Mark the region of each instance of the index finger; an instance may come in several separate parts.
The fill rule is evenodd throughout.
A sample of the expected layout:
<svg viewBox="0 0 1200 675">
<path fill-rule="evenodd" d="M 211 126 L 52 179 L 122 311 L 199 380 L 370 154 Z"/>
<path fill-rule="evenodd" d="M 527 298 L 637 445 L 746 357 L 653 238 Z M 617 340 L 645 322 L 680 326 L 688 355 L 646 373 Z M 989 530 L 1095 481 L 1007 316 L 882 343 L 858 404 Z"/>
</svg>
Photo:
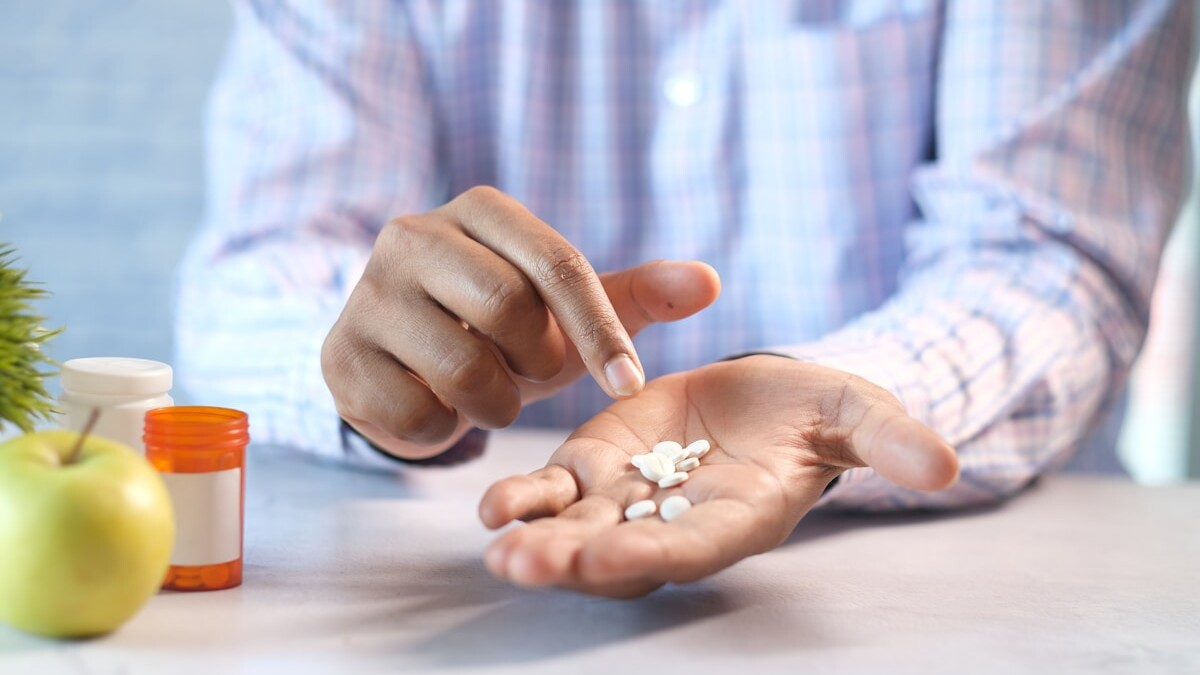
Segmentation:
<svg viewBox="0 0 1200 675">
<path fill-rule="evenodd" d="M 639 393 L 645 382 L 643 370 L 631 340 L 610 301 L 596 273 L 584 255 L 551 227 L 539 219 L 518 202 L 495 188 L 475 187 L 465 192 L 444 207 L 470 236 L 495 252 L 517 268 L 529 279 L 563 331 L 575 346 L 585 366 L 605 392 L 613 398 L 623 398 Z"/>
</svg>

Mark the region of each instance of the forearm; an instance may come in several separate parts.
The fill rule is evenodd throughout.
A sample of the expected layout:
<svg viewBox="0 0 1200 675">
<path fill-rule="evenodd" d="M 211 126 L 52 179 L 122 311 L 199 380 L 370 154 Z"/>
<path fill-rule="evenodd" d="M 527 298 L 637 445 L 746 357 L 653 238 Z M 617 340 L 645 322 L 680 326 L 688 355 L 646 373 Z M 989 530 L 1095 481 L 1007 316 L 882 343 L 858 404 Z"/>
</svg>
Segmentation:
<svg viewBox="0 0 1200 675">
<path fill-rule="evenodd" d="M 391 217 L 425 209 L 440 201 L 430 99 L 412 35 L 403 14 L 386 7 L 317 6 L 310 3 L 258 3 L 248 0 L 234 3 L 234 29 L 225 63 L 212 93 L 207 116 L 208 200 L 206 222 L 189 249 L 179 281 L 176 364 L 181 386 L 195 401 L 240 407 L 250 412 L 254 441 L 283 444 L 328 457 L 390 468 L 393 464 L 375 453 L 345 450 L 339 418 L 321 372 L 321 345 L 360 276 L 379 228 Z"/>
<path fill-rule="evenodd" d="M 320 347 L 345 298 L 347 284 L 355 279 L 367 252 L 346 245 L 315 240 L 308 242 L 267 242 L 238 252 L 218 254 L 198 249 L 190 254 L 180 279 L 179 310 L 176 321 L 177 345 L 175 361 L 180 386 L 192 400 L 238 408 L 249 412 L 255 441 L 290 446 L 327 458 L 345 460 L 337 413 L 320 371 Z"/>
<path fill-rule="evenodd" d="M 907 272 L 896 295 L 880 309 L 818 343 L 791 349 L 790 353 L 862 375 L 897 394 L 911 415 L 931 425 L 959 449 L 963 480 L 949 491 L 926 496 L 895 490 L 863 471 L 850 471 L 826 501 L 869 508 L 960 505 L 994 500 L 1013 493 L 1044 469 L 1064 460 L 1124 381 L 1145 335 L 1151 294 L 1162 246 L 1187 188 L 1188 152 L 1185 95 L 1191 64 L 1192 3 L 1146 0 L 1111 5 L 1109 13 L 1098 13 L 1088 2 L 1065 2 L 1038 10 L 1002 2 L 959 3 L 949 6 L 939 77 L 937 159 L 914 176 L 914 196 L 925 218 L 908 232 Z"/>
<path fill-rule="evenodd" d="M 1068 264 L 1057 250 L 1038 256 L 983 255 L 930 268 L 924 280 L 914 280 L 908 295 L 815 344 L 779 351 L 859 375 L 893 392 L 911 415 L 936 430 L 958 450 L 961 474 L 958 484 L 935 494 L 898 489 L 865 469 L 848 471 L 824 501 L 835 505 L 874 509 L 959 506 L 994 501 L 1016 492 L 1045 469 L 1065 460 L 1128 370 L 1143 324 L 1132 314 L 1110 324 L 1106 334 L 1096 319 L 1122 302 L 1097 269 L 1083 263 Z"/>
</svg>

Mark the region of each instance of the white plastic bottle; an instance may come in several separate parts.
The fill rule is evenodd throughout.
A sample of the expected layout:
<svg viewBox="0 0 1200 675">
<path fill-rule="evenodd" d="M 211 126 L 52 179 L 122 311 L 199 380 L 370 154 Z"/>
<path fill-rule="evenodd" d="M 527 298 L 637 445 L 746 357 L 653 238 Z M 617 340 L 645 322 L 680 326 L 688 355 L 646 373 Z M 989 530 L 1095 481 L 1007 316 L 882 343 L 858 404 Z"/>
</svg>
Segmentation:
<svg viewBox="0 0 1200 675">
<path fill-rule="evenodd" d="M 173 400 L 168 393 L 172 385 L 172 370 L 169 365 L 153 360 L 119 357 L 94 357 L 68 360 L 62 366 L 60 379 L 63 392 L 60 398 L 64 428 L 80 431 L 84 427 L 93 409 L 99 408 L 100 415 L 92 433 L 123 443 L 144 454 L 143 430 L 145 413 L 149 410 L 173 405 Z"/>
</svg>

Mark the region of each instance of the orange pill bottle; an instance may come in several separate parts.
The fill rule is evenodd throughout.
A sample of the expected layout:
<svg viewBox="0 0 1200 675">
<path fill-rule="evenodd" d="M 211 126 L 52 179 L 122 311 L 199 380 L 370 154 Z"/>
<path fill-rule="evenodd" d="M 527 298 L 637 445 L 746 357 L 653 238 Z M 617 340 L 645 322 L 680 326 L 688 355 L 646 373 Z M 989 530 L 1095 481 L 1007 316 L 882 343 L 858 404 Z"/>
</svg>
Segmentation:
<svg viewBox="0 0 1200 675">
<path fill-rule="evenodd" d="M 231 588 L 241 584 L 244 513 L 245 450 L 249 440 L 247 414 L 227 408 L 195 406 L 177 406 L 153 409 L 146 412 L 143 438 L 148 461 L 160 472 L 171 496 L 176 518 L 176 540 L 163 588 L 181 591 L 205 591 Z"/>
</svg>

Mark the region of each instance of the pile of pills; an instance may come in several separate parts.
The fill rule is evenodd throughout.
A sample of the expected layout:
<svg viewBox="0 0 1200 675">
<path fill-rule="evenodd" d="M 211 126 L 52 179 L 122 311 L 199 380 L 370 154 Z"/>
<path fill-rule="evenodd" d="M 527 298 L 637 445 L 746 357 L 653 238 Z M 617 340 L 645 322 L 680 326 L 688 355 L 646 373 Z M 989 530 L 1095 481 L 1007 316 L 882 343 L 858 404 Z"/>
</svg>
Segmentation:
<svg viewBox="0 0 1200 675">
<path fill-rule="evenodd" d="M 709 441 L 701 439 L 693 442 L 685 447 L 674 441 L 664 441 L 655 445 L 651 452 L 635 455 L 632 459 L 632 463 L 641 473 L 643 477 L 662 488 L 668 488 L 680 485 L 688 479 L 690 472 L 699 466 L 700 460 L 711 448 Z M 624 516 L 628 521 L 651 516 L 658 512 L 664 521 L 669 521 L 691 508 L 692 504 L 687 498 L 680 495 L 674 495 L 665 499 L 660 506 L 650 499 L 638 501 L 626 508 Z"/>
</svg>

